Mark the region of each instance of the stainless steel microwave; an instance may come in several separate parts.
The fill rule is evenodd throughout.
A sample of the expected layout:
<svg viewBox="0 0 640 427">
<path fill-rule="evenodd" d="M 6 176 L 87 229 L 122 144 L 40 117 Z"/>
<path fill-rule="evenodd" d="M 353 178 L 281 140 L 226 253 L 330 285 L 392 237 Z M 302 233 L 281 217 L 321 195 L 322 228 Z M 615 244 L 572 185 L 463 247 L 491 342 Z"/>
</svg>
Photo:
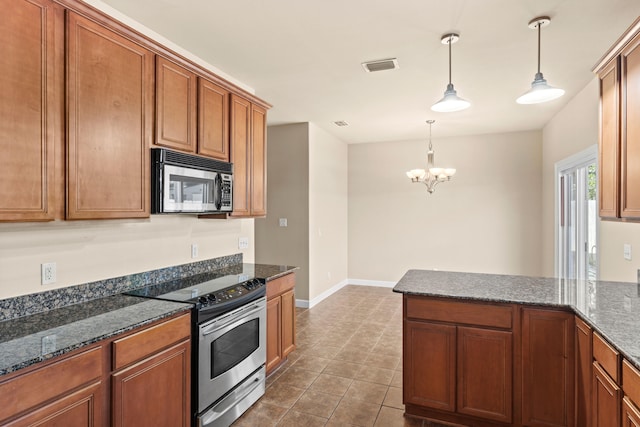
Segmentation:
<svg viewBox="0 0 640 427">
<path fill-rule="evenodd" d="M 151 214 L 168 213 L 223 213 L 232 211 L 233 183 L 233 164 L 203 157 L 182 153 L 160 148 L 151 148 L 151 187 L 152 191 L 151 204 Z"/>
</svg>

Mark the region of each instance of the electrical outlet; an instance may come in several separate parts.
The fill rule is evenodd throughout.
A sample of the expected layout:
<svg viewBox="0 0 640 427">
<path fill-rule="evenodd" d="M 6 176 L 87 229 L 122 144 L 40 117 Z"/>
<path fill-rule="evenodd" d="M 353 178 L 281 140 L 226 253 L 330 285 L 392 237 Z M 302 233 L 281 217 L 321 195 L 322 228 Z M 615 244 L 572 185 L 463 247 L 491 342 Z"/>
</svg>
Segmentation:
<svg viewBox="0 0 640 427">
<path fill-rule="evenodd" d="M 623 255 L 625 260 L 631 260 L 632 258 L 632 248 L 631 244 L 624 244 L 623 247 Z"/>
<path fill-rule="evenodd" d="M 56 341 L 56 335 L 50 335 L 42 337 L 41 342 L 41 349 L 42 355 L 45 355 L 53 352 L 57 350 Z"/>
<path fill-rule="evenodd" d="M 249 245 L 249 241 L 248 237 L 239 237 L 238 244 L 238 248 L 241 249 L 248 249 Z"/>
<path fill-rule="evenodd" d="M 41 264 L 41 284 L 44 285 L 54 284 L 56 281 L 56 265 L 55 261 L 50 263 L 45 263 Z"/>
<path fill-rule="evenodd" d="M 199 253 L 199 249 L 197 244 L 193 243 L 191 246 L 191 258 L 194 259 L 198 257 Z"/>
</svg>

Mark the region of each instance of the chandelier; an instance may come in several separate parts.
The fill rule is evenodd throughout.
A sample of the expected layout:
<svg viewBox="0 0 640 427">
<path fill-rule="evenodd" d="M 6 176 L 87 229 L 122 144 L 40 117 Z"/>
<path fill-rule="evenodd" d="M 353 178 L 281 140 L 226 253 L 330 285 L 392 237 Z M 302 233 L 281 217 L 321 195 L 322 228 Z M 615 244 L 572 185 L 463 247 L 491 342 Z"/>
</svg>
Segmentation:
<svg viewBox="0 0 640 427">
<path fill-rule="evenodd" d="M 423 169 L 413 169 L 406 172 L 407 177 L 409 177 L 413 183 L 423 183 L 427 188 L 427 190 L 430 194 L 434 192 L 437 184 L 441 182 L 448 181 L 456 172 L 456 168 L 446 168 L 434 167 L 434 153 L 431 138 L 431 128 L 435 120 L 428 120 L 425 122 L 429 124 L 429 145 L 427 155 L 427 170 Z"/>
</svg>

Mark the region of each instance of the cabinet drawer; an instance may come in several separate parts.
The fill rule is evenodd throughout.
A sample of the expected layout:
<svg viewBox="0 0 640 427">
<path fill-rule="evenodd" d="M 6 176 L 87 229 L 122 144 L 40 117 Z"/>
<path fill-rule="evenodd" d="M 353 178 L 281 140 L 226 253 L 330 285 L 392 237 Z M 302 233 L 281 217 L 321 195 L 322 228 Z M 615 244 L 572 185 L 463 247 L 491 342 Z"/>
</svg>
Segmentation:
<svg viewBox="0 0 640 427">
<path fill-rule="evenodd" d="M 622 387 L 624 392 L 631 400 L 636 406 L 640 406 L 640 372 L 633 367 L 627 360 L 623 360 L 622 367 Z"/>
<path fill-rule="evenodd" d="M 100 378 L 102 374 L 102 347 L 96 347 L 76 355 L 65 358 L 61 357 L 60 361 L 14 378 L 0 384 L 0 396 L 2 396 L 2 405 L 0 405 L 0 421 L 39 405 L 51 399 L 62 395 L 82 385 Z"/>
<path fill-rule="evenodd" d="M 409 296 L 405 296 L 406 308 L 406 317 L 416 319 L 437 321 L 493 327 L 505 329 L 511 329 L 513 318 L 513 307 L 504 305 L 495 305 L 461 302 Z"/>
<path fill-rule="evenodd" d="M 295 275 L 296 274 L 292 273 L 267 282 L 266 284 L 267 288 L 266 293 L 266 298 L 269 299 L 273 297 L 281 294 L 289 290 L 294 288 L 295 284 Z"/>
<path fill-rule="evenodd" d="M 167 321 L 160 324 L 143 330 L 113 342 L 113 369 L 116 370 L 146 357 L 170 345 L 190 336 L 190 314 L 186 314 L 181 316 Z"/>
<path fill-rule="evenodd" d="M 601 337 L 597 333 L 593 333 L 593 357 L 602 367 L 616 383 L 620 384 L 620 354 L 615 350 Z"/>
</svg>

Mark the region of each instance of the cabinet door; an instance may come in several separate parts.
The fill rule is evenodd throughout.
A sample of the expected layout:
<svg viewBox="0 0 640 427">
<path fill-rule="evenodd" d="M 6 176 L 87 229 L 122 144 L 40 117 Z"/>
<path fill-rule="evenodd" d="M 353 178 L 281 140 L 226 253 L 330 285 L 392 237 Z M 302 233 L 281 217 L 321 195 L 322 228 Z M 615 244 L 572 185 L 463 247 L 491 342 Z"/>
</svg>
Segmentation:
<svg viewBox="0 0 640 427">
<path fill-rule="evenodd" d="M 281 295 L 282 325 L 282 357 L 284 358 L 295 349 L 295 295 L 294 290 L 287 291 Z"/>
<path fill-rule="evenodd" d="M 229 160 L 229 92 L 221 87 L 203 78 L 198 78 L 198 89 L 199 93 L 198 100 L 198 153 L 204 155 L 228 162 Z"/>
<path fill-rule="evenodd" d="M 467 327 L 458 327 L 457 372 L 457 393 L 458 397 L 457 412 L 507 423 L 512 422 L 513 380 L 513 342 L 512 331 L 499 331 Z"/>
<path fill-rule="evenodd" d="M 98 427 L 104 425 L 102 408 L 103 396 L 103 386 L 101 382 L 97 382 L 74 392 L 68 395 L 54 400 L 49 404 L 11 422 L 3 425 L 7 427 L 23 427 L 31 426 L 54 427 L 60 426 L 87 427 Z"/>
<path fill-rule="evenodd" d="M 405 404 L 412 404 L 449 411 L 455 411 L 456 363 L 456 326 L 423 322 L 405 321 L 403 361 L 403 399 Z"/>
<path fill-rule="evenodd" d="M 620 145 L 620 99 L 619 70 L 616 59 L 599 74 L 600 84 L 600 121 L 598 177 L 599 181 L 599 204 L 600 218 L 617 218 L 619 214 L 619 197 Z"/>
<path fill-rule="evenodd" d="M 574 426 L 574 340 L 574 314 L 561 311 L 535 309 L 524 309 L 522 323 L 522 406 L 523 426 Z"/>
<path fill-rule="evenodd" d="M 149 148 L 152 136 L 153 104 L 153 53 L 121 36 L 93 22 L 68 11 L 67 65 L 68 133 L 67 166 L 67 219 L 124 218 L 149 217 Z"/>
<path fill-rule="evenodd" d="M 251 167 L 250 171 L 251 181 L 251 216 L 266 216 L 266 124 L 266 110 L 256 105 L 252 105 L 251 110 L 251 126 L 252 130 L 251 147 Z"/>
<path fill-rule="evenodd" d="M 19 221 L 42 220 L 54 220 L 56 212 L 56 205 L 63 202 L 56 197 L 56 178 L 62 183 L 63 177 L 55 174 L 55 155 L 62 152 L 62 127 L 61 122 L 64 109 L 62 94 L 64 65 L 63 58 L 64 22 L 62 9 L 49 0 L 1 1 L 2 8 L 5 12 L 0 27 L 0 107 L 0 183 L 0 220 Z"/>
<path fill-rule="evenodd" d="M 592 330 L 585 322 L 576 317 L 575 322 L 576 368 L 575 370 L 576 380 L 576 398 L 575 413 L 576 425 L 586 427 L 591 427 L 591 394 L 592 362 L 593 358 L 592 345 Z"/>
<path fill-rule="evenodd" d="M 234 166 L 233 183 L 233 209 L 232 216 L 250 216 L 250 145 L 251 131 L 250 127 L 251 117 L 251 106 L 250 102 L 231 93 L 230 126 L 230 146 L 231 154 L 230 159 Z"/>
<path fill-rule="evenodd" d="M 164 58 L 157 56 L 156 61 L 156 144 L 175 149 L 188 152 L 195 152 L 196 146 L 196 74 Z"/>
<path fill-rule="evenodd" d="M 166 350 L 112 375 L 112 427 L 149 427 L 162 426 L 189 427 L 191 423 L 190 402 L 190 341 L 185 341 Z"/>
<path fill-rule="evenodd" d="M 282 314 L 281 297 L 277 296 L 267 301 L 267 312 L 266 329 L 267 341 L 266 370 L 267 374 L 280 364 L 283 358 L 282 351 Z"/>
<path fill-rule="evenodd" d="M 599 365 L 596 361 L 593 365 L 592 390 L 592 427 L 617 427 L 620 425 L 621 403 L 621 390 Z"/>
<path fill-rule="evenodd" d="M 637 36 L 621 54 L 622 108 L 622 135 L 621 158 L 621 206 L 620 216 L 626 218 L 640 218 L 640 160 L 640 123 L 637 119 L 640 115 L 640 36 Z"/>
<path fill-rule="evenodd" d="M 623 401 L 622 416 L 622 427 L 640 427 L 640 412 L 635 406 L 628 398 L 629 397 L 624 397 Z"/>
</svg>

